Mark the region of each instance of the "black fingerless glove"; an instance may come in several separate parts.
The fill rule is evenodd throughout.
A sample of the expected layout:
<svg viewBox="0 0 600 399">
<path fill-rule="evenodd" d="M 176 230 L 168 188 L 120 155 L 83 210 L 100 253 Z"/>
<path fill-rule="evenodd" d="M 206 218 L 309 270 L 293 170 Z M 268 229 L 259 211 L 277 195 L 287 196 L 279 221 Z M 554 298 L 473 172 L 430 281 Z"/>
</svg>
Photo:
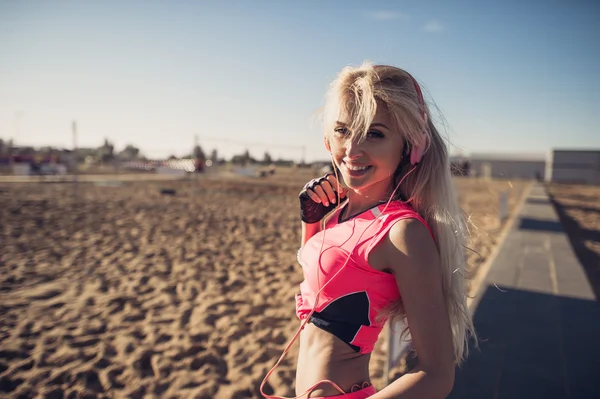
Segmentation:
<svg viewBox="0 0 600 399">
<path fill-rule="evenodd" d="M 307 193 L 307 189 L 311 189 L 311 190 L 323 181 L 326 180 L 328 175 L 326 175 L 320 178 L 314 179 L 307 183 L 299 194 L 300 210 L 300 216 L 302 221 L 306 223 L 315 223 L 319 221 L 336 207 L 336 203 L 330 203 L 328 207 L 321 203 L 317 203 L 310 198 Z"/>
</svg>

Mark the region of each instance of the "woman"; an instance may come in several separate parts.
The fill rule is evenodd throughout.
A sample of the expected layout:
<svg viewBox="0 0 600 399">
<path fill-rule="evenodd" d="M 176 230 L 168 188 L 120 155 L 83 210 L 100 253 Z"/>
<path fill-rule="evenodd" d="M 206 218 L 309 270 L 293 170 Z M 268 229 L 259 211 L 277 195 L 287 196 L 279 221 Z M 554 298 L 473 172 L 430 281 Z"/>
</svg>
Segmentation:
<svg viewBox="0 0 600 399">
<path fill-rule="evenodd" d="M 299 337 L 300 344 L 296 377 L 296 395 L 307 398 L 332 397 L 347 399 L 422 398 L 444 398 L 453 387 L 455 366 L 466 357 L 468 336 L 475 336 L 467 307 L 463 281 L 466 261 L 463 248 L 467 231 L 453 188 L 446 146 L 432 122 L 418 83 L 410 74 L 398 68 L 366 63 L 357 68 L 343 68 L 327 94 L 324 112 L 325 146 L 331 155 L 335 173 L 310 181 L 300 193 L 302 228 L 302 246 L 298 254 L 305 278 L 300 287 L 296 310 L 302 324 L 290 345 Z M 419 365 L 377 393 L 369 379 L 369 358 L 381 330 L 388 319 L 405 319 Z M 273 370 L 263 380 L 262 387 Z"/>
</svg>

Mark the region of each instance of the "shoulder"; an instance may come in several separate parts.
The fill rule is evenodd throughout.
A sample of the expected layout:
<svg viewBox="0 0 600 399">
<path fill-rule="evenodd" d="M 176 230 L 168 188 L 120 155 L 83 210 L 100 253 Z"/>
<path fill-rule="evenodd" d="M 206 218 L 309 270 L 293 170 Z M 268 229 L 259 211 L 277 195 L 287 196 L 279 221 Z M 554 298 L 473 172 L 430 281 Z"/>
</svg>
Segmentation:
<svg viewBox="0 0 600 399">
<path fill-rule="evenodd" d="M 390 241 L 398 245 L 412 247 L 416 246 L 421 247 L 419 246 L 429 247 L 430 249 L 435 247 L 435 243 L 427 226 L 424 222 L 416 218 L 404 218 L 396 221 L 390 229 L 389 232 Z"/>
<path fill-rule="evenodd" d="M 382 248 L 389 262 L 388 266 L 391 270 L 396 271 L 400 268 L 413 265 L 437 265 L 439 262 L 439 255 L 437 246 L 433 239 L 429 229 L 421 220 L 413 218 L 407 218 L 396 221 L 391 228 Z"/>
</svg>

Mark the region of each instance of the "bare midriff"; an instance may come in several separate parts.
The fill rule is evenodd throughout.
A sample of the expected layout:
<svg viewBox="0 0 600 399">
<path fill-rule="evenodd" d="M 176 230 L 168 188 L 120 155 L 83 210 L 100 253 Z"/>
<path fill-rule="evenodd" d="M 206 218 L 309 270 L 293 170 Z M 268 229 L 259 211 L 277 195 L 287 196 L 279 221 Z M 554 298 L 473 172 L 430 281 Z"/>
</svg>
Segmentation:
<svg viewBox="0 0 600 399">
<path fill-rule="evenodd" d="M 299 340 L 300 341 L 296 375 L 296 396 L 302 393 L 312 386 L 322 380 L 329 380 L 335 383 L 346 393 L 350 393 L 354 385 L 361 385 L 365 382 L 370 382 L 369 371 L 370 354 L 360 354 L 340 339 L 330 333 L 320 329 L 309 322 L 300 335 Z M 322 383 L 315 388 L 309 396 L 304 396 L 301 398 L 340 395 L 341 392 L 328 383 Z"/>
</svg>

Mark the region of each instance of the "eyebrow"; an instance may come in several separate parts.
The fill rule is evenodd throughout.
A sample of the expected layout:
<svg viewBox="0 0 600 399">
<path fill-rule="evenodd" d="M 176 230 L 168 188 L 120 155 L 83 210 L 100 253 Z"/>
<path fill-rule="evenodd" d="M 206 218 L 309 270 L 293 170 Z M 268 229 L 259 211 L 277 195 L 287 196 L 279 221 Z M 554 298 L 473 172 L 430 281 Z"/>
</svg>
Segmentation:
<svg viewBox="0 0 600 399">
<path fill-rule="evenodd" d="M 374 123 L 369 127 L 382 127 L 388 130 L 390 130 L 385 124 L 379 123 Z"/>
<path fill-rule="evenodd" d="M 382 127 L 388 130 L 390 130 L 385 124 L 379 123 L 374 123 L 369 126 L 371 127 Z M 339 121 L 336 121 L 336 124 L 342 126 L 346 126 L 347 124 L 343 122 Z"/>
</svg>

